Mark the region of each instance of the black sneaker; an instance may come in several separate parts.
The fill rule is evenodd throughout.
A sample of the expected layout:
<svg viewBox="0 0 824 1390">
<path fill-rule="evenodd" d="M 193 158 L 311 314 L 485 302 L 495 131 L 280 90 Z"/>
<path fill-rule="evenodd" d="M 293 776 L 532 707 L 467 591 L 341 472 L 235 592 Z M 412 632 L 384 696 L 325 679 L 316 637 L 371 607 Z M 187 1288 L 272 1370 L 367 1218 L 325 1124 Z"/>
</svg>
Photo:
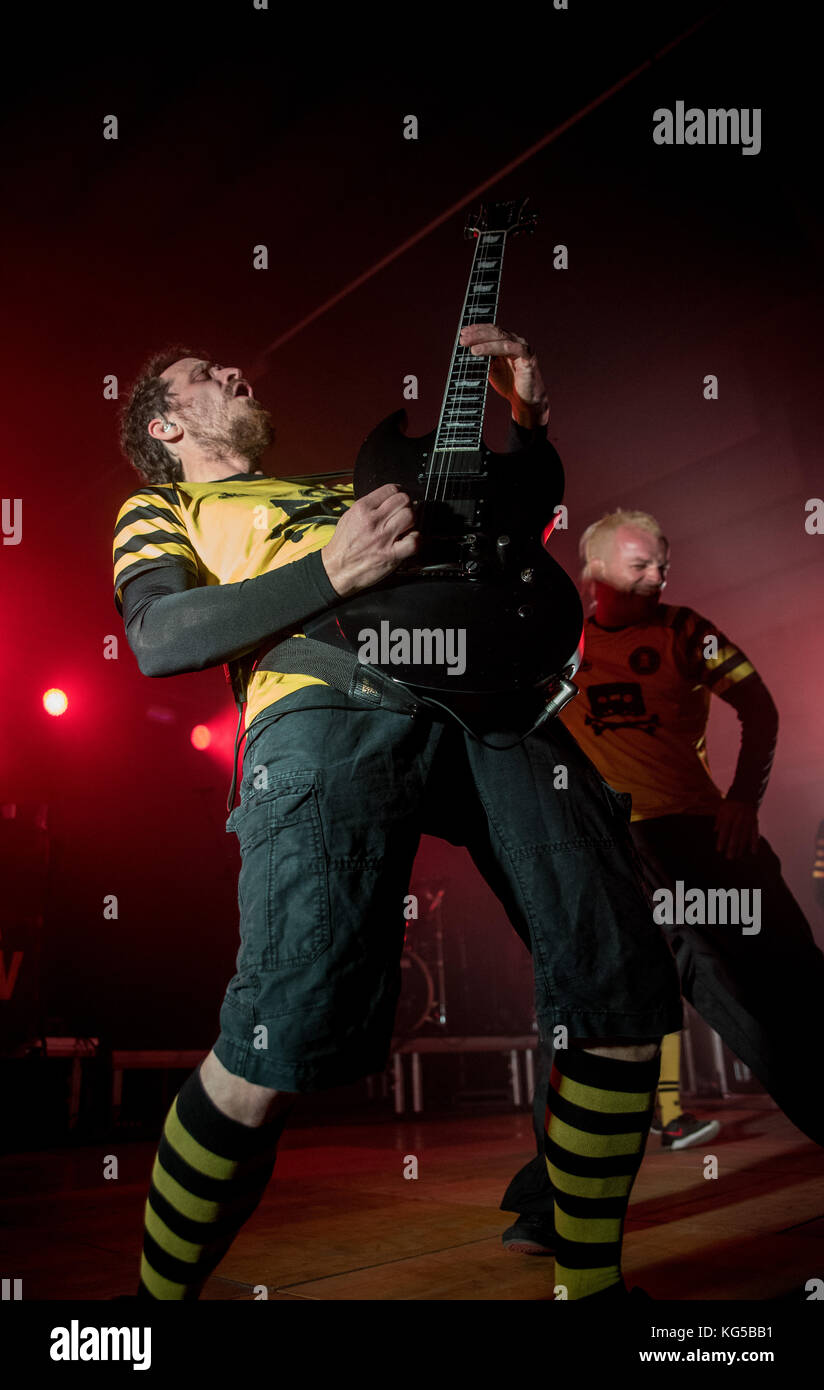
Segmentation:
<svg viewBox="0 0 824 1390">
<path fill-rule="evenodd" d="M 502 1234 L 502 1242 L 505 1249 L 518 1253 L 543 1256 L 551 1255 L 555 1252 L 556 1236 L 553 1215 L 523 1215 Z"/>
<path fill-rule="evenodd" d="M 662 1145 L 664 1149 L 677 1150 L 711 1140 L 719 1133 L 721 1126 L 717 1120 L 700 1120 L 690 1113 L 684 1113 L 677 1117 L 664 1127 L 661 1136 Z"/>
</svg>

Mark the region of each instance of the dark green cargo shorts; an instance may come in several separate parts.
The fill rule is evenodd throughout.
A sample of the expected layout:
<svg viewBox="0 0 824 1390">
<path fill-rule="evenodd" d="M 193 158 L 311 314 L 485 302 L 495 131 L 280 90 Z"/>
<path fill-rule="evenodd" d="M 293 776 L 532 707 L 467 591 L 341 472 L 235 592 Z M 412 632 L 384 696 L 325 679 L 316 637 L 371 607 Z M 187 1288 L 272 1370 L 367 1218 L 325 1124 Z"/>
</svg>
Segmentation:
<svg viewBox="0 0 824 1390">
<path fill-rule="evenodd" d="M 242 862 L 239 879 L 240 951 L 222 1006 L 216 1055 L 230 1071 L 254 1083 L 282 1090 L 310 1093 L 382 1071 L 388 1059 L 401 977 L 405 894 L 422 832 L 465 846 L 534 958 L 536 1014 L 542 1036 L 563 1023 L 572 1038 L 654 1039 L 681 1027 L 680 987 L 672 955 L 644 897 L 629 831 L 629 799 L 609 789 L 557 719 L 515 749 L 501 752 L 482 746 L 451 721 L 371 709 L 328 687 L 312 686 L 286 697 L 253 722 L 246 741 L 240 802 L 226 823 L 238 837 Z M 518 734 L 504 726 L 485 735 L 491 742 L 513 742 Z"/>
</svg>

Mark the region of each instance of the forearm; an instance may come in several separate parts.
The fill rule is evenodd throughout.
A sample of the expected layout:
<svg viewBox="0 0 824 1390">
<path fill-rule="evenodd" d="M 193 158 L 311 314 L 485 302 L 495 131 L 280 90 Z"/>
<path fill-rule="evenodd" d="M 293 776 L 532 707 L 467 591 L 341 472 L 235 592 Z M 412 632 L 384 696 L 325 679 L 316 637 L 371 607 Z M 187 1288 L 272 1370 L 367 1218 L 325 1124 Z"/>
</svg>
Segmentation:
<svg viewBox="0 0 824 1390">
<path fill-rule="evenodd" d="M 513 452 L 529 443 L 546 441 L 547 436 L 547 427 L 545 423 L 538 425 L 525 424 L 510 415 L 508 423 L 507 452 Z"/>
<path fill-rule="evenodd" d="M 275 635 L 299 630 L 304 620 L 339 600 L 324 568 L 320 550 L 265 574 L 235 584 L 189 587 L 192 581 L 178 567 L 162 566 L 142 574 L 125 586 L 123 596 L 123 615 L 128 640 L 143 675 L 168 676 L 201 670 L 235 660 Z"/>
<path fill-rule="evenodd" d="M 506 453 L 515 453 L 521 450 L 529 450 L 523 461 L 524 466 L 519 476 L 520 486 L 527 488 L 534 487 L 541 496 L 552 495 L 552 505 L 560 503 L 564 494 L 565 478 L 564 469 L 559 455 L 547 437 L 547 429 L 544 424 L 531 429 L 520 425 L 510 415 L 506 449 Z"/>
<path fill-rule="evenodd" d="M 727 794 L 728 800 L 746 802 L 758 808 L 766 791 L 775 751 L 778 727 L 778 712 L 768 690 L 757 675 L 751 675 L 721 697 L 735 709 L 741 724 L 741 746 L 733 782 Z"/>
<path fill-rule="evenodd" d="M 546 429 L 549 423 L 550 411 L 548 399 L 545 393 L 537 403 L 528 403 L 519 399 L 511 403 L 513 416 L 518 425 L 524 428 L 532 430 L 537 428 Z"/>
</svg>

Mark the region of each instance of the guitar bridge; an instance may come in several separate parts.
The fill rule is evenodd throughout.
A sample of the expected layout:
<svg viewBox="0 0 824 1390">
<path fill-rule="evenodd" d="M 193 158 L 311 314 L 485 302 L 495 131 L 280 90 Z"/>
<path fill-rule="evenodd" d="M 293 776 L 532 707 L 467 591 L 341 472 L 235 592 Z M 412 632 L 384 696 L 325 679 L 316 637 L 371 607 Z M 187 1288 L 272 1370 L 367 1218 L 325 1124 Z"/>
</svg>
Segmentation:
<svg viewBox="0 0 824 1390">
<path fill-rule="evenodd" d="M 404 573 L 419 576 L 453 574 L 459 574 L 462 566 L 458 563 L 447 563 L 423 565 L 408 562 L 404 562 L 398 569 Z"/>
</svg>

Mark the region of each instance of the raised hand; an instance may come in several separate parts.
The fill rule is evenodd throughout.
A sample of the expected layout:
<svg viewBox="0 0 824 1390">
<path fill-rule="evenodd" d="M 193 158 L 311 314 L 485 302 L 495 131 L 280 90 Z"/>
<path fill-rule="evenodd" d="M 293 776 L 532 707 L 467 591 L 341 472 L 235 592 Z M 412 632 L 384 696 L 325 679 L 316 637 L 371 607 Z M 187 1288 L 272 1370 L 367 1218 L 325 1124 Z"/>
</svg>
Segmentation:
<svg viewBox="0 0 824 1390">
<path fill-rule="evenodd" d="M 471 349 L 474 356 L 489 355 L 493 359 L 490 365 L 489 380 L 494 389 L 511 404 L 513 418 L 528 429 L 549 423 L 549 405 L 537 358 L 526 340 L 493 324 L 474 324 L 461 329 L 459 340 L 462 345 Z"/>
</svg>

